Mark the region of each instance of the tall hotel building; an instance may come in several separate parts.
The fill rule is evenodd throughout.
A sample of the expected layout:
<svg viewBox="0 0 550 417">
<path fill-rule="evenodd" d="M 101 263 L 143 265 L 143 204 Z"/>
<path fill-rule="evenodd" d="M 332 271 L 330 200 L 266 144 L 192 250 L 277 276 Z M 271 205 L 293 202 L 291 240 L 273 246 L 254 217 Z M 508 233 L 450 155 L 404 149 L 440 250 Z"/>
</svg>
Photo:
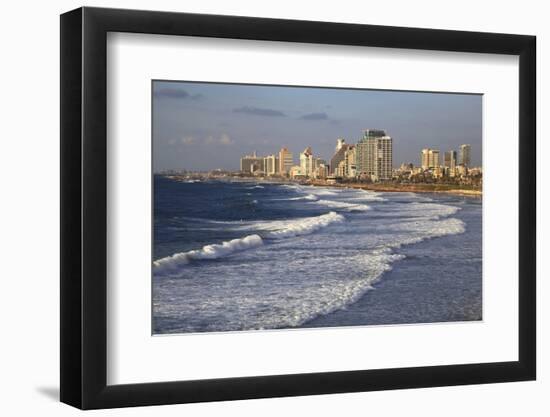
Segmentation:
<svg viewBox="0 0 550 417">
<path fill-rule="evenodd" d="M 300 155 L 300 163 L 301 173 L 307 177 L 312 177 L 315 168 L 315 164 L 311 147 L 307 147 Z"/>
<path fill-rule="evenodd" d="M 276 155 L 271 155 L 264 157 L 264 170 L 266 175 L 271 176 L 279 174 L 279 160 Z"/>
<path fill-rule="evenodd" d="M 389 180 L 392 176 L 392 138 L 383 130 L 368 129 L 364 131 L 363 138 L 356 144 L 356 165 L 357 175 L 362 177 L 366 176 L 375 181 Z"/>
<path fill-rule="evenodd" d="M 422 150 L 421 155 L 421 165 L 423 170 L 439 167 L 440 163 L 439 162 L 440 151 L 428 148 Z"/>
<path fill-rule="evenodd" d="M 453 150 L 445 152 L 444 157 L 444 166 L 453 170 L 455 169 L 457 162 L 457 152 Z"/>
<path fill-rule="evenodd" d="M 264 171 L 264 158 L 256 156 L 258 155 L 254 151 L 251 155 L 247 155 L 243 156 L 240 160 L 240 168 L 241 172 L 252 173 L 258 171 Z"/>
<path fill-rule="evenodd" d="M 279 163 L 279 170 L 278 170 L 280 175 L 288 175 L 292 166 L 293 166 L 293 156 L 291 152 L 285 147 L 284 147 L 280 150 L 278 159 Z"/>
<path fill-rule="evenodd" d="M 460 155 L 459 163 L 465 166 L 465 167 L 469 167 L 471 164 L 471 145 L 467 144 L 464 144 L 460 146 Z"/>
<path fill-rule="evenodd" d="M 344 160 L 346 152 L 350 145 L 345 144 L 345 140 L 341 138 L 337 139 L 337 143 L 333 157 L 331 158 L 329 170 L 330 170 L 329 174 L 337 174 L 338 169 L 340 162 Z"/>
</svg>

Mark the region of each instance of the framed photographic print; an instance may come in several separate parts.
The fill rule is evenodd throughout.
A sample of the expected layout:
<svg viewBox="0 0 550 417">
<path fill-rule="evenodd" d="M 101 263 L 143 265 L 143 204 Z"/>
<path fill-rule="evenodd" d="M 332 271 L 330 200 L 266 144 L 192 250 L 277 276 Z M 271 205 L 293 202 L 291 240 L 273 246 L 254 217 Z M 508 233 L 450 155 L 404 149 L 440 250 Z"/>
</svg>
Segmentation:
<svg viewBox="0 0 550 417">
<path fill-rule="evenodd" d="M 61 15 L 61 401 L 85 409 L 531 380 L 536 376 L 535 257 L 535 38 L 531 36 L 146 11 L 82 8 Z"/>
</svg>

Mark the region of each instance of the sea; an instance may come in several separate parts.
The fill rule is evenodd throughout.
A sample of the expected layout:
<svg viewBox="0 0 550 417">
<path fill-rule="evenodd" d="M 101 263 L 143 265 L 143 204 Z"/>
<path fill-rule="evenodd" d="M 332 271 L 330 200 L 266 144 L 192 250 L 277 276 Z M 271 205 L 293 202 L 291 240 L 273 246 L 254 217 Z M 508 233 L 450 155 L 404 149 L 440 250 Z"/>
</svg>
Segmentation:
<svg viewBox="0 0 550 417">
<path fill-rule="evenodd" d="M 153 334 L 244 331 L 274 329 L 413 324 L 482 320 L 482 198 L 444 194 L 377 192 L 349 188 L 321 187 L 288 183 L 213 180 L 209 181 L 179 180 L 156 174 L 154 178 L 153 306 Z"/>
</svg>

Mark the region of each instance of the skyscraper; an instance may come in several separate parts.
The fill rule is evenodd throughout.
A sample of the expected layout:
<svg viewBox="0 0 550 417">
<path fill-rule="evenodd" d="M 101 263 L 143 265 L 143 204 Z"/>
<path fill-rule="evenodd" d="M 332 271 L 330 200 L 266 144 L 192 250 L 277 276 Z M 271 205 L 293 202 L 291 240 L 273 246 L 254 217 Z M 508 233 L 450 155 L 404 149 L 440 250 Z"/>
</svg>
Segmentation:
<svg viewBox="0 0 550 417">
<path fill-rule="evenodd" d="M 457 158 L 457 152 L 453 150 L 445 152 L 444 157 L 444 163 L 446 175 L 449 175 L 450 177 L 454 177 L 456 172 Z"/>
<path fill-rule="evenodd" d="M 282 175 L 288 175 L 292 166 L 293 166 L 293 156 L 291 152 L 285 147 L 284 147 L 280 150 L 278 159 L 279 161 L 279 174 Z"/>
<path fill-rule="evenodd" d="M 300 164 L 301 172 L 307 177 L 313 177 L 313 171 L 315 167 L 313 155 L 311 147 L 307 147 L 300 155 Z"/>
<path fill-rule="evenodd" d="M 356 148 L 354 145 L 350 145 L 346 151 L 345 150 L 345 155 L 344 159 L 345 163 L 345 176 L 348 178 L 355 178 L 357 170 L 356 169 Z"/>
<path fill-rule="evenodd" d="M 445 152 L 444 157 L 444 166 L 451 169 L 454 169 L 456 165 L 457 161 L 457 152 L 453 150 Z"/>
<path fill-rule="evenodd" d="M 387 180 L 391 179 L 392 173 L 392 138 L 386 134 L 385 130 L 379 130 L 369 129 L 364 131 L 364 137 L 356 144 L 356 163 L 357 175 L 362 176 L 366 176 L 374 181 Z"/>
<path fill-rule="evenodd" d="M 334 154 L 330 162 L 330 174 L 337 174 L 338 167 L 340 162 L 345 159 L 345 154 L 350 145 L 345 144 L 345 140 L 341 138 L 337 138 L 337 143 Z"/>
<path fill-rule="evenodd" d="M 459 163 L 465 166 L 465 167 L 469 167 L 471 164 L 471 145 L 469 144 L 462 144 L 460 147 Z"/>
<path fill-rule="evenodd" d="M 264 166 L 265 174 L 269 176 L 276 175 L 279 173 L 279 162 L 278 158 L 274 155 L 271 155 L 264 157 Z"/>
<path fill-rule="evenodd" d="M 431 148 L 427 148 L 422 150 L 421 155 L 421 165 L 423 170 L 439 167 L 439 157 L 440 153 L 439 150 L 429 149 Z"/>
</svg>

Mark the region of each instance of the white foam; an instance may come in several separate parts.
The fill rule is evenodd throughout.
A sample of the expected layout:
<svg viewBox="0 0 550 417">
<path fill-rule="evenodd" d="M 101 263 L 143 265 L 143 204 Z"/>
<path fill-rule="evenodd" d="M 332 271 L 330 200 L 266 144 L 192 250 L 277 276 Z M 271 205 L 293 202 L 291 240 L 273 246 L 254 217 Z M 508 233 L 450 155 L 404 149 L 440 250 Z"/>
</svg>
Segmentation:
<svg viewBox="0 0 550 417">
<path fill-rule="evenodd" d="M 322 188 L 314 187 L 308 187 L 307 191 L 312 194 L 322 196 L 331 196 L 338 195 L 338 192 L 335 190 L 330 190 Z"/>
<path fill-rule="evenodd" d="M 349 306 L 361 298 L 403 255 L 398 253 L 400 247 L 443 236 L 465 233 L 466 224 L 461 220 L 451 217 L 461 208 L 424 199 L 420 201 L 414 196 L 383 195 L 388 198 L 372 216 L 344 215 L 351 210 L 368 210 L 369 206 L 359 203 L 362 196 L 366 199 L 380 197 L 363 191 L 347 189 L 334 196 L 329 195 L 306 205 L 334 206 L 334 211 L 318 216 L 287 220 L 228 222 L 230 230 L 240 232 L 248 237 L 256 235 L 260 242 L 249 251 L 246 247 L 230 262 L 208 262 L 194 269 L 176 267 L 175 275 L 191 279 L 180 280 L 175 284 L 161 280 L 154 281 L 155 315 L 160 318 L 167 317 L 167 332 L 220 331 L 292 327 L 299 326 L 314 318 Z M 293 186 L 299 193 L 297 198 L 304 199 L 314 187 Z"/>
<path fill-rule="evenodd" d="M 324 205 L 331 208 L 344 210 L 351 211 L 357 210 L 358 211 L 365 211 L 370 210 L 370 206 L 363 204 L 357 204 L 349 203 L 341 201 L 329 200 L 322 199 L 315 202 Z"/>
<path fill-rule="evenodd" d="M 234 253 L 257 247 L 263 244 L 263 238 L 258 234 L 252 234 L 245 237 L 224 242 L 220 244 L 212 244 L 204 246 L 202 249 L 179 253 L 157 260 L 153 262 L 154 273 L 158 275 L 174 275 L 182 267 L 189 264 L 192 260 L 204 260 L 215 259 L 228 256 Z M 344 216 L 334 212 L 330 212 L 323 215 L 306 218 L 301 218 L 285 221 L 252 222 L 233 229 L 234 230 L 245 230 L 266 231 L 263 237 L 267 239 L 280 239 L 310 234 L 335 222 L 341 222 L 345 220 Z"/>
<path fill-rule="evenodd" d="M 316 196 L 312 194 L 306 194 L 308 195 L 297 197 L 296 197 L 285 199 L 283 200 L 292 201 L 304 200 L 313 201 L 317 201 L 319 198 Z"/>
<path fill-rule="evenodd" d="M 231 230 L 252 231 L 256 232 L 266 239 L 279 239 L 288 237 L 299 236 L 310 234 L 333 223 L 342 222 L 346 219 L 344 216 L 333 211 L 319 216 L 300 218 L 289 220 L 256 221 L 245 223 L 240 223 Z"/>
<path fill-rule="evenodd" d="M 239 239 L 235 239 L 218 244 L 205 245 L 202 249 L 179 253 L 154 261 L 153 266 L 155 274 L 168 275 L 178 270 L 181 266 L 189 264 L 192 260 L 211 259 L 215 259 L 230 255 L 236 252 L 260 246 L 264 243 L 260 235 L 254 234 Z"/>
<path fill-rule="evenodd" d="M 284 238 L 303 235 L 310 234 L 335 222 L 341 222 L 345 220 L 344 216 L 334 212 L 329 212 L 329 213 L 316 217 L 304 218 L 287 222 L 284 222 L 284 226 L 276 230 L 271 231 L 266 237 L 267 238 L 279 239 Z M 276 227 L 276 225 L 272 225 L 272 227 Z"/>
</svg>

